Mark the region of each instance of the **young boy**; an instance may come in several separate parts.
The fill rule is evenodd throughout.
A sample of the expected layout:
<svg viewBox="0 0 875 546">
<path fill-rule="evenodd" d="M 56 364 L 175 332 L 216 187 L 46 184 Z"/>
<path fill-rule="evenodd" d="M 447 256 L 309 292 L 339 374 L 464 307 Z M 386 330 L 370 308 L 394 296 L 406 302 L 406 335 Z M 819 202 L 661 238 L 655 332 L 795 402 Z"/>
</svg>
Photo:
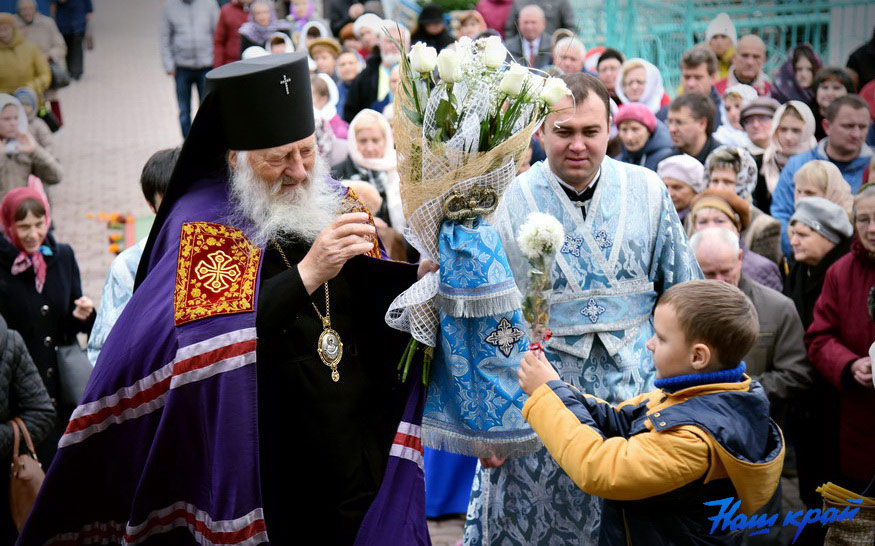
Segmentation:
<svg viewBox="0 0 875 546">
<path fill-rule="evenodd" d="M 744 374 L 742 358 L 756 341 L 759 320 L 752 304 L 734 285 L 710 281 L 691 281 L 673 286 L 663 294 L 654 312 L 655 335 L 648 343 L 656 369 L 656 389 L 613 407 L 598 399 L 575 391 L 562 382 L 542 354 L 527 353 L 518 372 L 521 386 L 530 397 L 522 412 L 558 463 L 584 492 L 607 499 L 602 514 L 600 544 L 732 544 L 740 542 L 743 531 L 717 528 L 711 534 L 713 521 L 720 509 L 703 503 L 736 496 L 741 502 L 739 512 L 749 515 L 762 507 L 776 492 L 785 453 L 781 431 L 769 417 L 769 404 L 761 386 Z"/>
</svg>

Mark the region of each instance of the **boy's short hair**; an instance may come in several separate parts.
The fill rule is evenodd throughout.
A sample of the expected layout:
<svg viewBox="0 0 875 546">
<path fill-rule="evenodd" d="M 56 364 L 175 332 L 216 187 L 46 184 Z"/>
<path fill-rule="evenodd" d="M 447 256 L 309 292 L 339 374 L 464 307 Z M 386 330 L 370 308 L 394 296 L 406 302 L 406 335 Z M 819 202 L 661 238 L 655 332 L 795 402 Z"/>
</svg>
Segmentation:
<svg viewBox="0 0 875 546">
<path fill-rule="evenodd" d="M 154 153 L 147 161 L 143 168 L 140 179 L 141 188 L 145 198 L 153 208 L 157 210 L 155 199 L 156 194 L 162 196 L 166 195 L 172 173 L 178 158 L 181 147 L 164 149 Z"/>
<path fill-rule="evenodd" d="M 737 366 L 754 345 L 759 332 L 759 325 L 757 311 L 747 296 L 735 286 L 726 282 L 711 280 L 694 280 L 674 285 L 661 296 L 657 305 L 672 305 L 688 343 L 704 343 L 712 350 L 712 362 L 718 364 L 721 369 L 728 369 Z"/>
</svg>

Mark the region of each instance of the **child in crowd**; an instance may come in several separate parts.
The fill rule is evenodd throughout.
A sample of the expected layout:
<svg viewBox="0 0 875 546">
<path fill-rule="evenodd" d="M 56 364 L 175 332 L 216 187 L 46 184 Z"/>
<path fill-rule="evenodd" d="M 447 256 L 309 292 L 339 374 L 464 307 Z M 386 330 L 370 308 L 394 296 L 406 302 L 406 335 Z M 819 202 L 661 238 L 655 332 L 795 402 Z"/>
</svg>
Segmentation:
<svg viewBox="0 0 875 546">
<path fill-rule="evenodd" d="M 713 135 L 716 140 L 725 145 L 745 147 L 749 144 L 749 139 L 741 124 L 740 115 L 741 109 L 758 96 L 756 90 L 750 86 L 742 84 L 738 84 L 728 88 L 723 95 L 723 104 L 721 110 L 722 122 Z"/>
<path fill-rule="evenodd" d="M 743 531 L 711 526 L 720 509 L 703 504 L 735 496 L 741 501 L 738 513 L 753 514 L 768 502 L 777 489 L 784 459 L 784 445 L 781 431 L 769 417 L 769 403 L 762 386 L 744 374 L 745 366 L 741 359 L 755 343 L 759 328 L 756 310 L 742 291 L 727 283 L 711 281 L 690 281 L 674 286 L 663 294 L 654 311 L 654 337 L 647 343 L 655 364 L 657 389 L 612 407 L 600 399 L 585 395 L 562 382 L 543 354 L 526 353 L 518 374 L 521 386 L 530 397 L 522 412 L 558 463 L 584 492 L 606 498 L 602 516 L 600 544 L 689 544 L 692 537 L 710 538 L 713 544 L 739 543 Z"/>
</svg>

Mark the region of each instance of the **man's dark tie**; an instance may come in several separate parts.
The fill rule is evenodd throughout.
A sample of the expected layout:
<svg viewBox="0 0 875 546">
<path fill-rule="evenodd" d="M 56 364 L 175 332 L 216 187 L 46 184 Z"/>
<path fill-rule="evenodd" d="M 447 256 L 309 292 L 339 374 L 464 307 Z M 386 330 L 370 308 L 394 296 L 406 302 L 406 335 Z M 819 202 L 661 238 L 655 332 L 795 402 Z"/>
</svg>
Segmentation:
<svg viewBox="0 0 875 546">
<path fill-rule="evenodd" d="M 579 207 L 585 220 L 586 217 L 586 209 L 585 205 L 593 196 L 598 183 L 598 181 L 587 187 L 579 196 L 573 189 L 569 188 L 562 184 L 559 184 L 568 197 L 575 205 Z"/>
</svg>

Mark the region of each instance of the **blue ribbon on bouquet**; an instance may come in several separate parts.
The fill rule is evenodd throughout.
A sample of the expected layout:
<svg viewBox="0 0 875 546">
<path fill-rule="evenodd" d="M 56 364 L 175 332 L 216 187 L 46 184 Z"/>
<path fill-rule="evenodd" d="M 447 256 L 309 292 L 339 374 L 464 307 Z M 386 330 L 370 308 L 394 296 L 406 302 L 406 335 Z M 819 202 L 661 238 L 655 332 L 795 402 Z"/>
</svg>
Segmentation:
<svg viewBox="0 0 875 546">
<path fill-rule="evenodd" d="M 523 418 L 521 411 L 526 397 L 516 378 L 519 363 L 528 345 L 527 328 L 521 312 L 521 298 L 497 229 L 478 217 L 467 225 L 451 220 L 444 220 L 439 235 L 440 281 L 435 304 L 440 313 L 440 329 L 423 418 L 423 438 L 427 446 L 478 457 L 497 456 L 517 456 L 534 451 L 539 444 L 535 434 Z"/>
</svg>

